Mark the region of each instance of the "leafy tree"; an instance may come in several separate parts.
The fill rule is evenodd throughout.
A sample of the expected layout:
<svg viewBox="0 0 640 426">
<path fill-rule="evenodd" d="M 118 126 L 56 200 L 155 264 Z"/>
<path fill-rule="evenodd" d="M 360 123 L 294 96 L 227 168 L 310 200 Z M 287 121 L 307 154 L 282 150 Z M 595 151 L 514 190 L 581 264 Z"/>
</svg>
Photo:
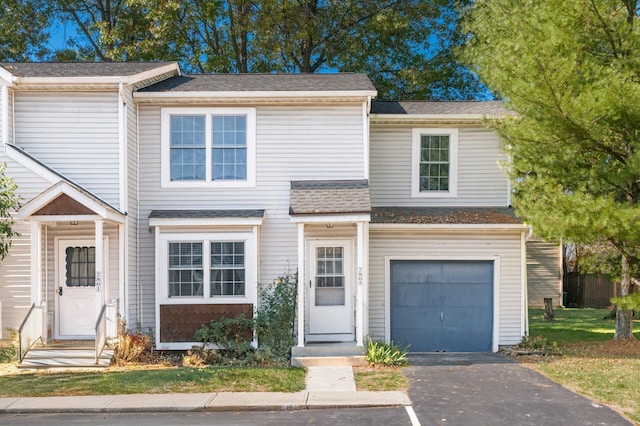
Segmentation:
<svg viewBox="0 0 640 426">
<path fill-rule="evenodd" d="M 22 61 L 31 58 L 42 58 L 48 52 L 44 46 L 48 36 L 47 29 L 49 25 L 50 11 L 48 0 L 3 0 L 0 10 L 0 61 Z"/>
<path fill-rule="evenodd" d="M 5 175 L 5 165 L 0 162 L 0 260 L 5 258 L 11 245 L 11 238 L 20 235 L 13 230 L 14 221 L 12 218 L 11 213 L 20 207 L 19 197 L 14 193 L 17 187 L 14 181 L 9 177 Z"/>
<path fill-rule="evenodd" d="M 467 4 L 470 0 L 312 0 L 160 0 L 56 0 L 59 16 L 72 22 L 80 29 L 80 35 L 73 42 L 78 52 L 76 59 L 91 59 L 106 60 L 167 59 L 182 60 L 184 70 L 202 72 L 290 72 L 347 71 L 368 73 L 378 89 L 381 98 L 421 99 L 468 98 L 484 95 L 484 89 L 473 75 L 461 65 L 453 53 L 453 48 L 463 41 L 458 28 L 458 3 Z M 69 52 L 62 52 L 59 58 L 70 59 Z"/>
<path fill-rule="evenodd" d="M 631 281 L 630 261 L 640 246 L 640 233 L 637 228 L 640 212 L 640 35 L 638 29 L 638 3 L 631 0 L 478 0 L 465 18 L 470 37 L 464 54 L 484 83 L 497 94 L 505 99 L 508 107 L 520 114 L 490 123 L 497 130 L 511 159 L 509 170 L 514 182 L 514 203 L 520 215 L 538 231 L 548 237 L 562 238 L 580 244 L 605 240 L 619 252 L 622 295 L 628 295 Z M 630 309 L 619 309 L 617 313 L 615 339 L 633 338 Z"/>
<path fill-rule="evenodd" d="M 172 17 L 171 12 L 177 9 L 179 2 L 171 0 L 156 0 L 152 1 L 138 0 L 54 0 L 56 17 L 62 21 L 72 23 L 78 30 L 78 34 L 67 41 L 73 48 L 55 52 L 54 59 L 71 61 L 78 60 L 122 61 L 171 59 L 171 44 L 167 37 L 168 29 L 172 24 L 167 18 Z"/>
</svg>

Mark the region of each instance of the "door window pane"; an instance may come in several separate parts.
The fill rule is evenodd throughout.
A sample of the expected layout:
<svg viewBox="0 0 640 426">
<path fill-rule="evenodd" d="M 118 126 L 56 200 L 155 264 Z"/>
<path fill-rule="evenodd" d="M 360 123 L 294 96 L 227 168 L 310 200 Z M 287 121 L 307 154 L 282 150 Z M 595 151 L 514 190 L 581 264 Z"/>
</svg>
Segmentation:
<svg viewBox="0 0 640 426">
<path fill-rule="evenodd" d="M 95 247 L 67 247 L 65 252 L 66 262 L 66 287 L 86 287 L 95 286 Z"/>
<path fill-rule="evenodd" d="M 345 303 L 345 294 L 344 255 L 343 247 L 316 247 L 315 306 L 343 306 Z"/>
</svg>

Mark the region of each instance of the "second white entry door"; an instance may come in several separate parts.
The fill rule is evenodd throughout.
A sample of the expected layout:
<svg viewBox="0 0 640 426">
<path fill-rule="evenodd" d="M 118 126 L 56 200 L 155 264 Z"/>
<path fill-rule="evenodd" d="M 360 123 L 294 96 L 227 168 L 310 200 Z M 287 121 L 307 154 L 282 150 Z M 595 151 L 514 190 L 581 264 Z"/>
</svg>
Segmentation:
<svg viewBox="0 0 640 426">
<path fill-rule="evenodd" d="M 352 299 L 353 280 L 352 265 L 352 240 L 312 240 L 309 245 L 309 271 L 307 287 L 308 291 L 309 308 L 308 325 L 309 340 L 313 340 L 313 336 L 323 335 L 332 340 L 329 335 L 353 335 L 353 323 L 354 315 Z M 341 340 L 338 336 L 334 340 Z"/>
</svg>

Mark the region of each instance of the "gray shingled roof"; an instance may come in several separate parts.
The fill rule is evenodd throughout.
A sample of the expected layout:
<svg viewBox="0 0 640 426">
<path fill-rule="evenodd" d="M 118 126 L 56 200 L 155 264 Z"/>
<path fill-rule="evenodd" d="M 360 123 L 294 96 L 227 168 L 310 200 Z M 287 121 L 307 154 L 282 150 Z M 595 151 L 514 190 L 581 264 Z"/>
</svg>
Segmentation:
<svg viewBox="0 0 640 426">
<path fill-rule="evenodd" d="M 290 196 L 290 214 L 333 214 L 356 213 L 367 213 L 371 212 L 370 194 L 367 180 L 337 180 L 333 181 L 292 181 Z"/>
<path fill-rule="evenodd" d="M 336 73 L 332 74 L 198 74 L 173 77 L 144 88 L 139 92 L 210 92 L 233 91 L 243 92 L 250 91 L 364 91 L 375 91 L 376 89 L 366 75 L 351 73 Z"/>
<path fill-rule="evenodd" d="M 371 223 L 378 223 L 407 224 L 522 224 L 521 220 L 515 216 L 514 209 L 506 207 L 496 207 L 478 208 L 470 207 L 466 208 L 444 207 L 373 207 L 372 212 Z"/>
<path fill-rule="evenodd" d="M 71 62 L 67 63 L 53 62 L 0 62 L 0 66 L 15 75 L 21 77 L 107 77 L 130 76 L 174 63 L 175 62 Z"/>
<path fill-rule="evenodd" d="M 411 115 L 454 114 L 502 115 L 515 114 L 511 111 L 506 109 L 501 101 L 373 101 L 371 109 L 371 114 Z"/>
<path fill-rule="evenodd" d="M 183 219 L 187 218 L 194 219 L 200 219 L 204 218 L 208 219 L 213 218 L 262 218 L 264 215 L 264 209 L 245 209 L 243 210 L 154 210 L 149 214 L 149 218 L 174 219 Z"/>
</svg>

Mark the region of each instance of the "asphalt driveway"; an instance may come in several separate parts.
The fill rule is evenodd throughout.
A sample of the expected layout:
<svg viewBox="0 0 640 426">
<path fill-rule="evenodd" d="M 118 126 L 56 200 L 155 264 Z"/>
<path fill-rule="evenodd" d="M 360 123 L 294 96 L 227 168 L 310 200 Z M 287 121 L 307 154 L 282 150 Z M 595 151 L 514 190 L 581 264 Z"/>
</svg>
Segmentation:
<svg viewBox="0 0 640 426">
<path fill-rule="evenodd" d="M 631 425 L 626 419 L 614 411 L 570 391 L 536 372 L 500 355 L 492 354 L 410 354 L 410 367 L 404 370 L 410 382 L 409 395 L 418 418 L 422 425 L 440 424 L 453 425 Z"/>
</svg>

